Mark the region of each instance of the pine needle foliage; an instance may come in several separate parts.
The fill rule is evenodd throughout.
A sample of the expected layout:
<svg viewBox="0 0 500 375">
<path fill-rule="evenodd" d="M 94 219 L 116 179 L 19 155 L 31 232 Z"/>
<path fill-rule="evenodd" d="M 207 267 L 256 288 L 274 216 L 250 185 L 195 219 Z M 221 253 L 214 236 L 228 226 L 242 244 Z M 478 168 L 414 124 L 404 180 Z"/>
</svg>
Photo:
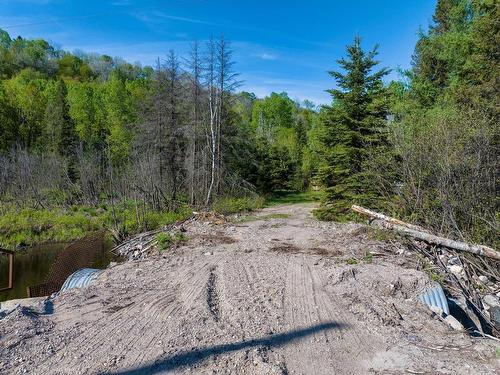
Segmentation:
<svg viewBox="0 0 500 375">
<path fill-rule="evenodd" d="M 368 53 L 361 48 L 361 38 L 356 36 L 352 45 L 346 47 L 347 56 L 337 61 L 342 70 L 328 72 L 337 82 L 337 88 L 328 90 L 332 97 L 332 105 L 323 109 L 323 125 L 320 137 L 321 149 L 321 165 L 318 171 L 318 181 L 326 188 L 322 207 L 316 211 L 317 218 L 331 220 L 341 220 L 349 217 L 349 207 L 354 203 L 372 206 L 377 199 L 377 195 L 373 188 L 369 170 L 364 166 L 370 155 L 377 150 L 381 151 L 386 144 L 387 92 L 381 79 L 390 72 L 387 68 L 373 71 L 379 62 L 375 59 L 377 52 L 377 45 Z"/>
</svg>

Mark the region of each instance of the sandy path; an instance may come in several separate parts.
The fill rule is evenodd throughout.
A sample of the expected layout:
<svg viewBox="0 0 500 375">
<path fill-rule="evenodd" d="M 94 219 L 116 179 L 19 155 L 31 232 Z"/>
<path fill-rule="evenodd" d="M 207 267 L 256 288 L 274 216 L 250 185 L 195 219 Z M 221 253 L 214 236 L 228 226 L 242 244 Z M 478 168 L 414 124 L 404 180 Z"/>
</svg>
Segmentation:
<svg viewBox="0 0 500 375">
<path fill-rule="evenodd" d="M 233 224 L 218 225 L 198 222 L 186 228 L 189 241 L 184 246 L 147 261 L 129 262 L 110 268 L 99 277 L 98 282 L 86 289 L 68 291 L 32 309 L 19 308 L 0 320 L 0 373 L 61 374 L 154 374 L 158 373 L 245 374 L 343 374 L 392 373 L 495 374 L 494 345 L 452 331 L 432 315 L 415 298 L 430 283 L 426 275 L 409 267 L 404 257 L 385 252 L 387 246 L 371 238 L 363 225 L 320 223 L 310 217 L 311 205 L 301 204 L 269 208 L 259 212 L 260 219 Z M 367 259 L 366 254 L 371 251 L 384 256 Z M 347 258 L 358 258 L 358 264 L 347 265 Z M 51 304 L 49 313 L 42 312 Z"/>
</svg>

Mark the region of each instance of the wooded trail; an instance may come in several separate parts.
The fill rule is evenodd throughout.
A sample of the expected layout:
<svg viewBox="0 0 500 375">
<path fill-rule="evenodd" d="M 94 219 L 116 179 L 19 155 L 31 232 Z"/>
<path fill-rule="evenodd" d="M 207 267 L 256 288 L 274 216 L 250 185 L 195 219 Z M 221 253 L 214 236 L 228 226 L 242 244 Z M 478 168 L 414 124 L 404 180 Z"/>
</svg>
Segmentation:
<svg viewBox="0 0 500 375">
<path fill-rule="evenodd" d="M 252 216 L 226 223 L 195 221 L 185 228 L 188 240 L 184 245 L 143 261 L 129 261 L 109 268 L 88 288 L 67 291 L 30 308 L 19 307 L 0 319 L 0 373 L 73 374 L 158 374 L 162 373 L 241 374 L 334 374 L 395 373 L 494 374 L 497 365 L 492 344 L 452 330 L 436 318 L 417 297 L 431 282 L 427 275 L 412 268 L 411 255 L 375 239 L 369 228 L 361 224 L 342 224 L 319 222 L 312 218 L 310 203 L 267 208 Z"/>
</svg>

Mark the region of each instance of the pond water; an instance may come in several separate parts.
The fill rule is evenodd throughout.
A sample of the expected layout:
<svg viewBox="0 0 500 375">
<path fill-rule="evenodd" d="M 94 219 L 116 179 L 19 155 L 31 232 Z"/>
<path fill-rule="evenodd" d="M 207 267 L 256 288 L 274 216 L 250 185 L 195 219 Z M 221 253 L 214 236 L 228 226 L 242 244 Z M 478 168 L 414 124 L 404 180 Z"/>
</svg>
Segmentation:
<svg viewBox="0 0 500 375">
<path fill-rule="evenodd" d="M 0 301 L 27 297 L 27 287 L 42 283 L 45 281 L 51 266 L 57 255 L 70 243 L 50 243 L 31 247 L 25 250 L 16 252 L 14 259 L 14 276 L 13 289 L 0 292 Z M 104 268 L 108 265 L 110 261 L 115 260 L 116 256 L 109 252 L 112 246 L 112 243 L 105 243 L 104 247 L 97 254 L 92 263 L 92 268 Z M 8 283 L 8 257 L 4 254 L 0 254 L 0 288 L 6 287 Z"/>
</svg>

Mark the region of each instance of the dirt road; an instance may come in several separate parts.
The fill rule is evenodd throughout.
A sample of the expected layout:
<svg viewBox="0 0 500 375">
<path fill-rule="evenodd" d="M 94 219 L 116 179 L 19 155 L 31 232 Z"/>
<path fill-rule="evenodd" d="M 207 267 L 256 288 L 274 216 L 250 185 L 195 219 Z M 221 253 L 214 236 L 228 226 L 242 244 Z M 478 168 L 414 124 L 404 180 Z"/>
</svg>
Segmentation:
<svg viewBox="0 0 500 375">
<path fill-rule="evenodd" d="M 19 307 L 0 319 L 0 373 L 59 374 L 155 374 L 164 373 L 187 374 L 358 374 L 373 373 L 396 374 L 494 374 L 497 363 L 494 344 L 452 330 L 434 316 L 415 298 L 431 282 L 424 273 L 412 269 L 410 259 L 413 255 L 397 254 L 397 249 L 375 240 L 366 227 L 358 224 L 319 223 L 310 216 L 311 204 L 270 207 L 238 223 L 216 224 L 202 221 L 190 224 L 186 229 L 189 240 L 185 245 L 148 260 L 122 263 L 106 270 L 93 285 L 85 289 L 67 291 L 30 309 Z"/>
</svg>

